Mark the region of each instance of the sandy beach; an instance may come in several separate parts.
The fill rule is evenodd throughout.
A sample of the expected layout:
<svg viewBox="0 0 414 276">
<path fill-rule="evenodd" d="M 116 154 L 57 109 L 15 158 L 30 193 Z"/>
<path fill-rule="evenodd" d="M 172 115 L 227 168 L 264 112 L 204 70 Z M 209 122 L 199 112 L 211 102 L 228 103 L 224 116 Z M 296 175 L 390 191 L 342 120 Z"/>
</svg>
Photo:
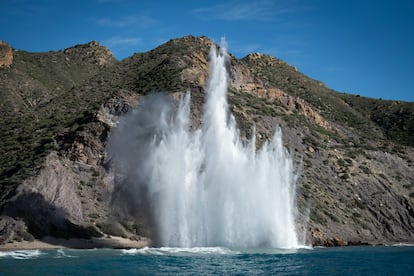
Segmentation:
<svg viewBox="0 0 414 276">
<path fill-rule="evenodd" d="M 120 237 L 113 237 L 85 239 L 59 239 L 51 237 L 46 237 L 40 240 L 28 241 L 23 241 L 19 242 L 15 241 L 11 243 L 1 244 L 0 247 L 0 251 L 28 250 L 36 250 L 59 249 L 67 248 L 76 249 L 110 248 L 122 249 L 141 248 L 145 247 L 150 245 L 150 239 L 143 238 L 140 240 L 133 240 Z"/>
</svg>

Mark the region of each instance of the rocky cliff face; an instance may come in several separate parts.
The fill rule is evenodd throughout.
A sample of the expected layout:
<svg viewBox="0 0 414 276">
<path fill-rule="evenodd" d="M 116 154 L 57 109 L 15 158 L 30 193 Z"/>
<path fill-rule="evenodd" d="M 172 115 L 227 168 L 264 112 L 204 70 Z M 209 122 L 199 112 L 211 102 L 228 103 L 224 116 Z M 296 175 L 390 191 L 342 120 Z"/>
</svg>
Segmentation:
<svg viewBox="0 0 414 276">
<path fill-rule="evenodd" d="M 77 45 L 66 49 L 62 52 L 66 55 L 65 60 L 69 61 L 71 57 L 78 58 L 81 56 L 85 59 L 89 59 L 93 62 L 99 65 L 111 64 L 115 62 L 115 58 L 111 51 L 108 48 L 101 46 L 97 41 L 93 41 L 86 44 Z"/>
<path fill-rule="evenodd" d="M 358 112 L 342 99 L 340 94 L 328 89 L 321 83 L 308 78 L 284 62 L 267 55 L 253 54 L 243 59 L 252 71 L 263 79 L 265 83 L 275 86 L 295 97 L 300 102 L 305 102 L 307 107 L 300 107 L 297 102 L 293 106 L 306 111 L 291 113 L 287 119 L 285 131 L 291 129 L 295 131 L 300 130 L 300 145 L 293 145 L 287 141 L 297 152 L 302 154 L 304 164 L 300 186 L 302 196 L 301 201 L 310 203 L 310 237 L 314 244 L 331 245 L 341 243 L 363 241 L 390 241 L 395 234 L 404 240 L 412 240 L 413 219 L 412 214 L 412 184 L 413 179 L 412 168 L 413 148 L 384 138 L 383 130 L 363 114 Z M 309 122 L 299 120 L 302 114 Z"/>
<path fill-rule="evenodd" d="M 0 68 L 3 67 L 9 67 L 13 62 L 13 49 L 5 42 L 0 40 Z"/>
<path fill-rule="evenodd" d="M 204 90 L 208 77 L 208 51 L 213 42 L 207 38 L 190 36 L 170 41 L 149 52 L 135 55 L 118 63 L 109 50 L 94 42 L 69 48 L 61 52 L 38 54 L 20 52 L 10 66 L 0 71 L 0 78 L 5 99 L 11 102 L 14 109 L 2 108 L 0 151 L 4 157 L 0 169 L 0 215 L 1 241 L 45 235 L 87 237 L 106 234 L 137 238 L 141 235 L 151 236 L 151 227 L 139 216 L 131 216 L 116 203 L 117 181 L 122 181 L 122 175 L 115 175 L 111 169 L 111 162 L 105 151 L 106 141 L 119 117 L 138 104 L 140 97 L 153 90 L 162 90 L 171 93 L 173 97 L 190 89 L 192 93 L 191 113 L 194 128 L 199 125 L 204 98 Z M 372 107 L 373 119 L 366 115 L 356 98 L 350 98 L 326 88 L 322 83 L 308 78 L 284 62 L 270 56 L 254 53 L 240 60 L 230 55 L 229 71 L 230 81 L 229 101 L 243 138 L 252 136 L 251 125 L 256 124 L 258 144 L 270 138 L 278 124 L 283 128 L 283 140 L 293 154 L 300 177 L 298 185 L 298 204 L 303 218 L 309 213 L 309 223 L 300 225 L 307 228 L 308 241 L 317 245 L 337 245 L 371 242 L 414 241 L 414 202 L 413 145 L 403 144 L 386 133 L 390 128 L 378 124 L 378 115 Z M 400 123 L 407 129 L 411 129 L 410 121 L 406 119 Z M 40 100 L 28 108 L 21 107 L 40 98 L 48 100 Z M 401 103 L 408 113 L 413 103 Z M 373 105 L 386 105 L 386 102 L 369 102 Z M 24 152 L 19 158 L 9 152 Z M 37 146 L 20 147 L 16 141 L 24 144 Z M 54 66 L 54 72 L 47 71 L 50 65 Z M 381 119 L 385 122 L 388 118 L 385 113 Z M 26 86 L 16 85 L 25 81 Z"/>
<path fill-rule="evenodd" d="M 111 128 L 116 125 L 118 116 L 128 111 L 128 109 L 137 105 L 137 95 L 121 90 L 116 93 L 95 112 L 83 118 L 82 128 L 74 131 L 70 130 L 64 130 L 56 134 L 55 139 L 59 152 L 53 150 L 46 156 L 45 160 L 37 174 L 24 180 L 6 200 L 2 202 L 2 220 L 5 224 L 3 230 L 3 242 L 13 239 L 27 238 L 30 234 L 36 237 L 47 235 L 58 237 L 71 237 L 86 238 L 100 236 L 104 233 L 133 238 L 139 233 L 134 229 L 124 229 L 129 225 L 123 226 L 111 218 L 110 205 L 111 195 L 114 187 L 113 176 L 107 168 L 106 163 L 105 141 Z"/>
</svg>

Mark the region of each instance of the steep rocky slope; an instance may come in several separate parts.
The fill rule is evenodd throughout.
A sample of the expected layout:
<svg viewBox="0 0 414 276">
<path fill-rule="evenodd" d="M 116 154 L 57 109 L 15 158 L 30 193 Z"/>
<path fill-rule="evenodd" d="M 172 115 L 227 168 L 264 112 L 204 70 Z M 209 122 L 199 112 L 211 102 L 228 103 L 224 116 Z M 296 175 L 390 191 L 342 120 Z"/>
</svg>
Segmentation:
<svg viewBox="0 0 414 276">
<path fill-rule="evenodd" d="M 9 67 L 13 62 L 13 51 L 11 47 L 7 43 L 0 40 L 0 67 Z"/>
<path fill-rule="evenodd" d="M 403 239 L 412 239 L 413 220 L 412 215 L 413 182 L 412 163 L 413 157 L 412 138 L 413 130 L 412 114 L 413 103 L 376 100 L 339 93 L 325 87 L 323 83 L 308 78 L 286 63 L 273 57 L 260 54 L 252 54 L 242 59 L 256 76 L 263 78 L 267 84 L 278 87 L 291 95 L 302 99 L 330 123 L 330 128 L 319 128 L 291 115 L 287 120 L 288 126 L 303 129 L 305 136 L 301 139 L 304 146 L 304 168 L 302 172 L 302 194 L 311 200 L 311 233 L 315 241 L 325 239 L 326 235 L 348 240 L 392 240 L 395 234 Z M 399 110 L 404 116 L 396 116 L 394 110 Z M 393 128 L 395 133 L 389 133 Z"/>
<path fill-rule="evenodd" d="M 90 237 L 104 234 L 117 235 L 138 239 L 140 235 L 151 236 L 151 227 L 145 216 L 145 210 L 129 210 L 117 200 L 117 193 L 122 192 L 122 176 L 112 173 L 110 156 L 105 152 L 106 139 L 120 116 L 138 104 L 140 98 L 153 91 L 166 91 L 175 97 L 187 90 L 192 90 L 192 119 L 194 128 L 199 125 L 208 73 L 208 52 L 213 42 L 205 37 L 187 37 L 172 40 L 148 52 L 136 54 L 122 61 L 116 61 L 109 50 L 95 42 L 76 46 L 59 52 L 29 53 L 12 49 L 8 45 L 0 47 L 0 57 L 12 54 L 13 60 L 0 68 L 0 109 L 1 113 L 0 152 L 0 229 L 1 241 L 50 235 L 64 237 Z M 298 202 L 301 214 L 299 227 L 307 227 L 308 241 L 314 244 L 339 245 L 348 243 L 371 242 L 414 241 L 413 113 L 414 104 L 392 101 L 382 101 L 338 93 L 303 75 L 295 68 L 276 58 L 261 54 L 251 54 L 240 60 L 230 55 L 229 69 L 230 81 L 229 101 L 243 137 L 250 137 L 252 124 L 256 126 L 257 144 L 271 137 L 277 125 L 282 126 L 284 142 L 294 156 L 300 177 L 298 185 Z M 308 225 L 303 222 L 308 211 L 310 219 Z"/>
</svg>

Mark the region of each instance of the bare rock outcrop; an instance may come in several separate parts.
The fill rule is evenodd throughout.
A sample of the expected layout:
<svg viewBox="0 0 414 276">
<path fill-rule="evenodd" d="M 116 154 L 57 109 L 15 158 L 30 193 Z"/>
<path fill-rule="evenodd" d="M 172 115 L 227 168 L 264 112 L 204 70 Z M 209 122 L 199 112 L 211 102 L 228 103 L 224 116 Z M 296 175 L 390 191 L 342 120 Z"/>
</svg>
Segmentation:
<svg viewBox="0 0 414 276">
<path fill-rule="evenodd" d="M 52 221 L 59 220 L 64 217 L 76 223 L 82 223 L 83 219 L 83 214 L 81 206 L 81 201 L 77 194 L 77 185 L 80 177 L 69 169 L 69 160 L 65 160 L 59 157 L 55 151 L 47 157 L 43 167 L 38 176 L 33 177 L 26 180 L 18 187 L 16 195 L 12 199 L 6 208 L 7 213 L 15 212 L 20 213 L 26 213 L 27 212 L 35 214 L 50 211 L 56 215 L 46 218 Z M 27 198 L 28 197 L 34 198 L 28 201 L 22 205 L 16 203 L 21 203 L 21 198 Z M 44 209 L 45 205 L 49 207 L 48 210 Z"/>
<path fill-rule="evenodd" d="M 4 42 L 5 41 L 0 40 L 0 68 L 5 67 L 10 67 L 10 66 L 13 62 L 13 50 L 8 43 Z"/>
<path fill-rule="evenodd" d="M 208 72 L 208 62 L 204 56 L 200 55 L 200 53 L 195 52 L 188 56 L 184 56 L 183 59 L 182 65 L 187 68 L 183 69 L 180 75 L 181 81 L 185 82 L 184 81 L 202 86 L 205 86 L 207 82 Z"/>
<path fill-rule="evenodd" d="M 115 58 L 113 54 L 109 49 L 105 47 L 100 45 L 97 41 L 92 41 L 86 44 L 77 45 L 73 47 L 67 48 L 63 51 L 66 55 L 66 59 L 69 60 L 73 56 L 77 56 L 77 57 L 81 56 L 85 59 L 93 59 L 96 64 L 101 65 L 110 64 L 114 62 Z"/>
</svg>

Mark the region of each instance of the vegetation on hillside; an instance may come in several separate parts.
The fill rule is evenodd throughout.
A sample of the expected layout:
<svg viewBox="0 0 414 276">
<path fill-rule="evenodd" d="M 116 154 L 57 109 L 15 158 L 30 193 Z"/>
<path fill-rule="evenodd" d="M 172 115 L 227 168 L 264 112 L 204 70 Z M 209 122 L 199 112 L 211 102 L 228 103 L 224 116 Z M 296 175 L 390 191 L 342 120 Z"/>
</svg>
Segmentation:
<svg viewBox="0 0 414 276">
<path fill-rule="evenodd" d="M 295 68 L 282 61 L 271 56 L 260 54 L 251 54 L 242 59 L 242 60 L 252 71 L 257 76 L 272 85 L 295 97 L 300 97 L 317 109 L 323 117 L 330 121 L 336 122 L 345 126 L 357 129 L 362 137 L 373 139 L 381 139 L 384 135 L 392 141 L 412 146 L 414 145 L 413 135 L 414 127 L 414 103 L 394 101 L 386 101 L 351 95 L 337 92 L 326 87 L 322 82 L 311 79 L 301 73 Z"/>
<path fill-rule="evenodd" d="M 387 138 L 391 140 L 405 145 L 414 146 L 414 103 L 410 102 L 394 101 L 375 99 L 347 94 L 339 94 L 340 97 L 351 107 L 363 114 L 365 114 L 383 130 Z"/>
<path fill-rule="evenodd" d="M 104 84 L 113 79 L 104 73 L 115 67 L 115 60 L 108 54 L 107 49 L 95 44 L 89 43 L 57 52 L 39 53 L 30 53 L 22 51 L 14 51 L 14 61 L 10 68 L 0 68 L 0 114 L 0 195 L 4 196 L 9 191 L 27 177 L 35 175 L 47 154 L 56 147 L 55 137 L 58 132 L 66 128 L 76 128 L 76 121 L 89 112 L 93 112 L 112 90 Z M 96 58 L 102 55 L 108 59 L 108 65 L 98 64 Z"/>
</svg>

